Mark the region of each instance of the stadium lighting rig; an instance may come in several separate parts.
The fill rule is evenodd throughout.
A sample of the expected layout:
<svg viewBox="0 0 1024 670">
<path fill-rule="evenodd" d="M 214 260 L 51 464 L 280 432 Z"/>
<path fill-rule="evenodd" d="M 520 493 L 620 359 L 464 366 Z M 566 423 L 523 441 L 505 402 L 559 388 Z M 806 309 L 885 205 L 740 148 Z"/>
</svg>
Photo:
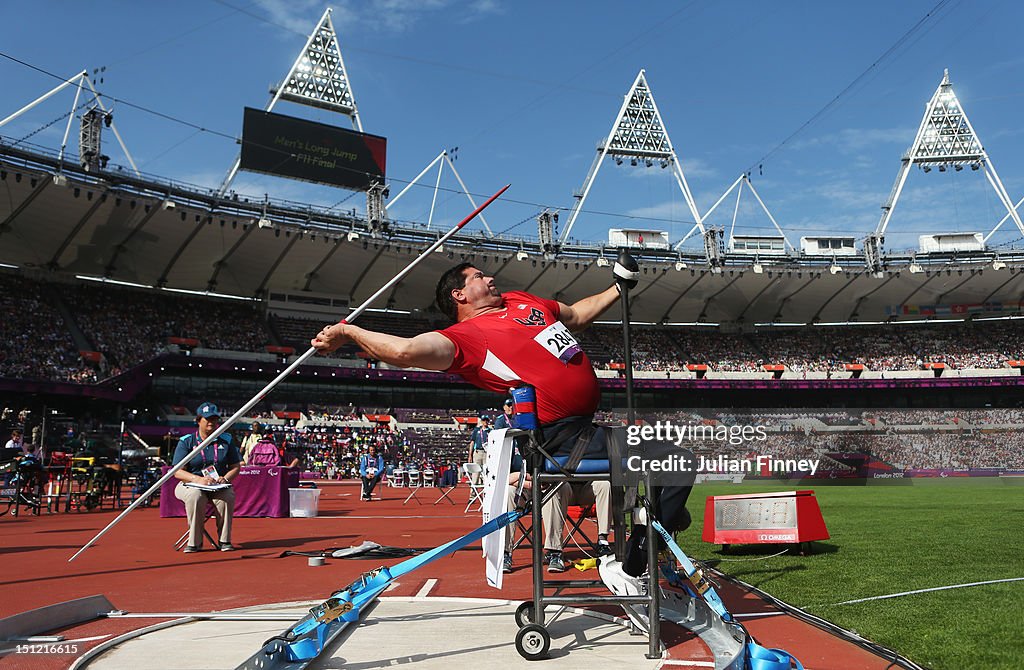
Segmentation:
<svg viewBox="0 0 1024 670">
<path fill-rule="evenodd" d="M 280 85 L 271 88 L 272 98 L 264 110 L 271 113 L 278 101 L 282 100 L 339 114 L 348 118 L 356 131 L 362 134 L 363 130 L 350 80 L 346 70 L 336 32 L 331 19 L 332 8 L 327 8 L 285 77 Z M 227 193 L 241 166 L 241 154 L 239 154 L 217 192 L 218 198 Z"/>
<path fill-rule="evenodd" d="M 926 174 L 934 168 L 943 173 L 952 168 L 959 173 L 965 166 L 970 166 L 973 172 L 984 168 L 986 179 L 1008 213 L 983 239 L 986 243 L 999 229 L 1007 219 L 1012 219 L 1020 232 L 1024 235 L 1024 225 L 989 157 L 953 89 L 947 68 L 944 72 L 942 80 L 928 104 L 911 148 L 901 159 L 901 165 L 889 198 L 882 206 L 882 216 L 872 237 L 883 239 L 911 168 L 915 164 Z M 877 271 L 878 267 L 868 258 L 868 269 Z"/>
<path fill-rule="evenodd" d="M 663 169 L 672 166 L 674 176 L 695 224 L 683 241 L 699 229 L 703 235 L 705 231 L 695 200 L 689 187 L 643 69 L 640 71 L 626 95 L 609 133 L 597 146 L 597 154 L 577 195 L 565 226 L 558 239 L 558 243 L 565 244 L 589 194 L 605 158 L 613 159 L 620 167 L 626 160 L 632 166 L 652 167 L 656 160 Z"/>
</svg>

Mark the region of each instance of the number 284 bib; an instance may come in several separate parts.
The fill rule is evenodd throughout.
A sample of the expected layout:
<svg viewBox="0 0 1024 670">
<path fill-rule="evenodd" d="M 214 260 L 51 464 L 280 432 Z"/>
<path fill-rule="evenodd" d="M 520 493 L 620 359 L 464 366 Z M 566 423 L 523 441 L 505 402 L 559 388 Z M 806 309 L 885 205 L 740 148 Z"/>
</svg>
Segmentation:
<svg viewBox="0 0 1024 670">
<path fill-rule="evenodd" d="M 578 342 L 563 323 L 556 321 L 539 333 L 534 339 L 538 343 L 552 355 L 564 364 L 568 364 L 573 357 L 582 351 Z"/>
</svg>

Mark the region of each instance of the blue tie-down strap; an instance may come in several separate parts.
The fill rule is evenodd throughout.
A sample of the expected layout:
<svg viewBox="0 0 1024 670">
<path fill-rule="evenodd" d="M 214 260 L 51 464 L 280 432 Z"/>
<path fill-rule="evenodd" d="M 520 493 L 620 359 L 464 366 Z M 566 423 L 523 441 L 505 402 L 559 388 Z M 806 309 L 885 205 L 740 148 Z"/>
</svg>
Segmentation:
<svg viewBox="0 0 1024 670">
<path fill-rule="evenodd" d="M 436 560 L 450 555 L 490 534 L 513 523 L 524 514 L 521 510 L 513 510 L 495 518 L 472 532 L 429 551 L 401 562 L 389 568 L 383 567 L 364 575 L 348 587 L 334 594 L 327 600 L 310 610 L 310 614 L 290 630 L 287 636 L 290 640 L 286 645 L 288 661 L 303 661 L 315 658 L 322 652 L 330 632 L 330 624 L 337 619 L 352 623 L 359 620 L 362 607 L 373 600 L 396 579 Z"/>
<path fill-rule="evenodd" d="M 661 571 L 670 584 L 683 587 L 691 598 L 701 597 L 724 621 L 730 622 L 734 621 L 718 593 L 697 568 L 668 531 L 655 519 L 651 519 L 651 527 L 659 533 L 687 576 L 685 581 L 676 572 L 663 565 Z M 804 666 L 791 654 L 781 649 L 770 649 L 762 646 L 750 639 L 748 634 L 747 650 L 747 660 L 744 670 L 804 670 Z"/>
<path fill-rule="evenodd" d="M 698 593 L 717 614 L 726 622 L 730 622 L 734 619 L 725 607 L 723 602 L 712 585 L 700 573 L 689 558 L 682 550 L 668 531 L 657 520 L 652 519 L 651 524 L 655 531 L 659 533 L 687 576 L 691 580 L 692 588 L 686 588 L 691 593 Z"/>
<path fill-rule="evenodd" d="M 668 564 L 662 564 L 660 567 L 662 574 L 670 585 L 680 588 L 691 598 L 695 599 L 700 597 L 687 580 L 685 580 L 674 570 Z"/>
<path fill-rule="evenodd" d="M 766 648 L 750 640 L 747 644 L 747 657 L 746 670 L 792 670 L 803 670 L 803 665 L 794 657 L 786 651 L 775 648 Z"/>
</svg>

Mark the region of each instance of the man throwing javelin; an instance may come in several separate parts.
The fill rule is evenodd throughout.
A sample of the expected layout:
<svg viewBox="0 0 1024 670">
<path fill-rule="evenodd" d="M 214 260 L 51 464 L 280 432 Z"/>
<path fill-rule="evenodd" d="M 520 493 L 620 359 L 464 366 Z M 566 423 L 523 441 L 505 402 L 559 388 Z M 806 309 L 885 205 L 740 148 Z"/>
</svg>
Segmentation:
<svg viewBox="0 0 1024 670">
<path fill-rule="evenodd" d="M 436 287 L 436 305 L 456 323 L 445 329 L 406 338 L 367 330 L 352 324 L 329 324 L 310 343 L 320 352 L 331 352 L 352 341 L 372 357 L 398 367 L 416 367 L 456 374 L 477 387 L 504 394 L 509 388 L 525 383 L 536 388 L 536 409 L 548 453 L 569 452 L 580 438 L 588 443 L 583 455 L 606 458 L 604 430 L 591 424 L 601 396 L 593 366 L 573 335 L 587 327 L 619 299 L 619 282 L 633 288 L 637 283 L 638 268 L 634 260 L 626 255 L 614 267 L 614 283 L 607 289 L 570 305 L 519 291 L 500 292 L 491 277 L 469 263 L 458 264 L 443 274 Z M 676 520 L 663 512 L 663 524 L 670 529 Z M 685 513 L 685 493 L 675 506 Z"/>
</svg>

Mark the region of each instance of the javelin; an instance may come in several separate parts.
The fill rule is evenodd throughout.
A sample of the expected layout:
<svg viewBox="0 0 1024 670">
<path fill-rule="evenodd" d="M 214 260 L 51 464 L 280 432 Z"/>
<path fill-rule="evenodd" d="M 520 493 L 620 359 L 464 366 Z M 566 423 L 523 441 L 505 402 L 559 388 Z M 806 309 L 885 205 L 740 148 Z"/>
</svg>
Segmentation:
<svg viewBox="0 0 1024 670">
<path fill-rule="evenodd" d="M 72 561 L 87 549 L 156 491 L 189 461 L 229 428 L 234 423 L 271 392 L 277 385 L 318 351 L 311 346 L 305 353 L 300 356 L 256 395 L 224 422 L 211 434 L 169 470 L 156 482 L 103 529 L 67 560 Z M 407 275 L 411 270 L 473 219 L 509 188 L 510 184 L 505 186 L 483 203 L 429 247 L 394 277 L 348 315 L 341 323 L 349 323 L 358 316 L 381 295 Z"/>
</svg>

